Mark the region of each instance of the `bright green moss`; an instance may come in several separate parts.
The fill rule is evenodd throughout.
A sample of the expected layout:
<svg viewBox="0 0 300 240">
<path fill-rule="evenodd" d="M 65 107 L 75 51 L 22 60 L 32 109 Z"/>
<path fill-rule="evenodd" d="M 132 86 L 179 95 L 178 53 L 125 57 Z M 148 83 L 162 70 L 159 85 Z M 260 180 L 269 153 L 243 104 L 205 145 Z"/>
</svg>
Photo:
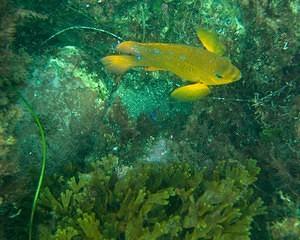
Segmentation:
<svg viewBox="0 0 300 240">
<path fill-rule="evenodd" d="M 66 182 L 66 186 L 61 186 L 63 192 L 54 197 L 49 188 L 45 190 L 41 201 L 43 205 L 51 209 L 53 218 L 43 223 L 43 227 L 48 224 L 50 231 L 48 238 L 58 239 L 61 234 L 76 236 L 76 239 L 191 239 L 250 239 L 250 227 L 254 216 L 263 213 L 262 201 L 258 198 L 254 198 L 251 186 L 255 180 L 259 170 L 252 159 L 243 165 L 236 160 L 220 161 L 213 171 L 205 169 L 197 169 L 189 164 L 176 162 L 168 163 L 142 163 L 120 175 L 116 157 L 110 156 L 93 164 L 91 172 L 74 177 Z M 41 238 L 46 235 L 45 230 L 41 230 Z M 50 228 L 54 224 L 54 229 Z"/>
</svg>

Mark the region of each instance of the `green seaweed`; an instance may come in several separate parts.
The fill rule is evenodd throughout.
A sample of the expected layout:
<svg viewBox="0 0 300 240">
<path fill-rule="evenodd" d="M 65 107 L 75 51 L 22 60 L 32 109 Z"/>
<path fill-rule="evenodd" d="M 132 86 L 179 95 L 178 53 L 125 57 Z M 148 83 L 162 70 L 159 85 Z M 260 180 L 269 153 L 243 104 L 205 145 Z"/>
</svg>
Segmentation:
<svg viewBox="0 0 300 240">
<path fill-rule="evenodd" d="M 83 232 L 85 236 L 85 239 L 94 240 L 96 240 L 103 239 L 103 238 L 100 232 L 99 227 L 100 224 L 96 217 L 94 213 L 90 214 L 84 213 L 82 217 L 77 219 L 77 221 Z"/>
<path fill-rule="evenodd" d="M 77 230 L 71 227 L 67 227 L 63 229 L 59 229 L 57 230 L 53 239 L 58 240 L 71 240 L 74 236 L 78 235 L 78 234 Z"/>
<path fill-rule="evenodd" d="M 45 176 L 46 162 L 46 154 L 47 150 L 46 139 L 44 129 L 42 124 L 39 118 L 27 100 L 20 94 L 19 95 L 23 101 L 26 107 L 30 113 L 35 122 L 35 123 L 39 130 L 40 140 L 42 155 L 41 164 L 41 168 L 37 187 L 35 193 L 33 201 L 32 206 L 29 223 L 29 232 L 28 239 L 31 240 L 32 238 L 32 230 L 34 218 L 39 196 L 43 182 L 44 176 Z"/>
<path fill-rule="evenodd" d="M 235 160 L 220 161 L 214 169 L 198 169 L 187 163 L 176 162 L 162 163 L 140 163 L 131 168 L 121 169 L 115 156 L 109 156 L 93 163 L 90 172 L 81 174 L 68 180 L 61 186 L 61 190 L 57 189 L 53 192 L 62 192 L 56 196 L 46 187 L 41 197 L 41 205 L 51 209 L 52 217 L 41 223 L 40 234 L 40 239 L 61 239 L 57 236 L 63 235 L 67 236 L 71 227 L 77 239 L 223 239 L 250 239 L 251 224 L 255 216 L 263 213 L 264 208 L 260 198 L 255 198 L 251 185 L 255 182 L 259 170 L 254 160 L 247 160 L 243 164 Z M 63 204 L 69 211 L 60 211 Z M 44 226 L 49 226 L 46 233 Z"/>
</svg>

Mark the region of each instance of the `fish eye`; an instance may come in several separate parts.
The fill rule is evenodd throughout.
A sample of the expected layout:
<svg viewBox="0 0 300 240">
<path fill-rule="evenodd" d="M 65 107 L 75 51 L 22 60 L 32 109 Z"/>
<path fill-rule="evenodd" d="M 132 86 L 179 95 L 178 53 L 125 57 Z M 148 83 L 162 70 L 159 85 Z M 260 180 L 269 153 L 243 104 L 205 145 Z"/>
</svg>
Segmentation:
<svg viewBox="0 0 300 240">
<path fill-rule="evenodd" d="M 221 75 L 222 74 L 217 73 L 215 74 L 216 78 L 221 79 L 224 77 Z"/>
</svg>

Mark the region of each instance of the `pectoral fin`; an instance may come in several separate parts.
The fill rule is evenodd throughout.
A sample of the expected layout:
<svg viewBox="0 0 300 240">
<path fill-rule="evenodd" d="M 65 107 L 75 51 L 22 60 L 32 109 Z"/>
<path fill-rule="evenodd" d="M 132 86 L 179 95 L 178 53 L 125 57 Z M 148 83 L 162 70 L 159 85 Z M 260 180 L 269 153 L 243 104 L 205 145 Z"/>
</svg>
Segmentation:
<svg viewBox="0 0 300 240">
<path fill-rule="evenodd" d="M 171 96 L 176 99 L 182 101 L 194 101 L 202 98 L 206 96 L 210 93 L 210 89 L 207 86 L 207 85 L 200 83 L 195 83 L 197 84 L 192 84 L 177 88 L 171 93 Z"/>
<path fill-rule="evenodd" d="M 221 56 L 224 55 L 226 48 L 225 50 L 225 45 L 219 40 L 217 34 L 213 32 L 211 32 L 207 30 L 202 28 L 199 28 L 196 30 L 198 38 L 206 49 L 209 51 Z"/>
</svg>

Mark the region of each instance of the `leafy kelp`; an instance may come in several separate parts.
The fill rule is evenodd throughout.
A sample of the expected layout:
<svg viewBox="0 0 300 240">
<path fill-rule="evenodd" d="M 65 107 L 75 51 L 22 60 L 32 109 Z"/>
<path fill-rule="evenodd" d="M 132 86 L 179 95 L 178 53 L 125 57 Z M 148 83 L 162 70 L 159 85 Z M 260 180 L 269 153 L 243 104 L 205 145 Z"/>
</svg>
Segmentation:
<svg viewBox="0 0 300 240">
<path fill-rule="evenodd" d="M 99 161 L 92 163 L 91 171 L 62 181 L 60 189 L 53 189 L 45 188 L 41 197 L 41 204 L 40 213 L 44 216 L 39 228 L 39 239 L 76 239 L 106 239 L 250 239 L 251 224 L 255 216 L 262 213 L 263 209 L 261 200 L 253 195 L 252 185 L 255 181 L 259 170 L 254 160 L 249 160 L 243 164 L 235 160 L 221 161 L 213 170 L 203 169 L 198 169 L 187 163 L 174 162 L 164 163 L 139 163 L 136 167 L 122 169 L 118 168 L 118 159 L 111 155 Z"/>
</svg>

